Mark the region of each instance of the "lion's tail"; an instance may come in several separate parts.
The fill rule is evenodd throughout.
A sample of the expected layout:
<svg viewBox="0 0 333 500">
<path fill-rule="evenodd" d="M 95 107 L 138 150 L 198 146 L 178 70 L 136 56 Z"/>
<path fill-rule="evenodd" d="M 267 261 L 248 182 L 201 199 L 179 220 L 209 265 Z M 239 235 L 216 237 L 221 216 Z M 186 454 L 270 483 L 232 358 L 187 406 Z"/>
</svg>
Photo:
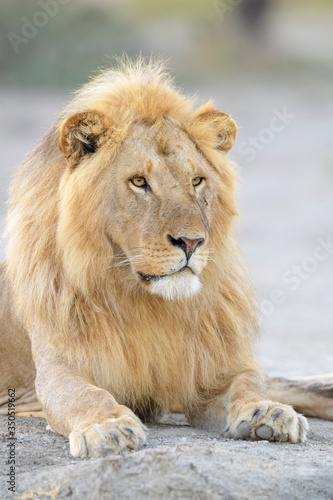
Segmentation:
<svg viewBox="0 0 333 500">
<path fill-rule="evenodd" d="M 290 379 L 284 378 L 271 378 L 267 377 L 266 384 L 268 396 L 272 399 L 279 402 L 292 405 L 297 411 L 311 417 L 316 417 L 333 421 L 333 372 L 332 374 L 313 377 L 295 378 Z"/>
</svg>

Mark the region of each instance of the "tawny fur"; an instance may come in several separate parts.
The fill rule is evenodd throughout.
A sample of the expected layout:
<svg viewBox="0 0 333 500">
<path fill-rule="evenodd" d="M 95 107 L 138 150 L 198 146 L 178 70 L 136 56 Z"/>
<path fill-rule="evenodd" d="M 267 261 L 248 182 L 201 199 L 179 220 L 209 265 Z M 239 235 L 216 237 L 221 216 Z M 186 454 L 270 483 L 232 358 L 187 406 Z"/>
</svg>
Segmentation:
<svg viewBox="0 0 333 500">
<path fill-rule="evenodd" d="M 236 137 L 236 125 L 228 114 L 216 111 L 211 101 L 194 112 L 192 99 L 179 95 L 160 63 L 127 62 L 118 70 L 106 71 L 83 87 L 20 167 L 11 186 L 8 221 L 8 255 L 2 287 L 10 288 L 10 297 L 2 293 L 5 307 L 12 308 L 9 330 L 22 329 L 26 340 L 30 337 L 37 371 L 36 387 L 49 423 L 57 431 L 70 436 L 72 453 L 81 456 L 98 454 L 103 440 L 116 425 L 118 448 L 109 443 L 109 449 L 115 450 L 126 446 L 136 448 L 145 438 L 139 422 L 125 405 L 144 418 L 172 411 L 185 412 L 195 425 L 219 426 L 221 430 L 228 424 L 231 436 L 238 437 L 236 422 L 251 421 L 253 409 L 259 406 L 264 425 L 270 425 L 275 410 L 265 395 L 253 350 L 257 327 L 256 304 L 252 293 L 248 274 L 233 234 L 233 222 L 238 213 L 235 198 L 236 168 L 226 156 Z M 184 254 L 168 245 L 167 234 L 176 239 L 184 233 L 191 238 L 205 237 L 205 243 L 191 256 L 191 266 L 160 281 L 141 283 L 139 275 L 166 275 Z M 286 406 L 282 411 L 281 424 L 271 439 L 290 433 L 285 427 L 286 420 L 296 422 L 289 435 L 290 442 L 304 441 L 307 423 Z M 155 177 L 154 199 L 132 186 L 128 175 Z M 4 406 L 6 389 L 19 381 L 2 356 L 4 379 L 0 388 Z M 26 392 L 32 391 L 36 373 L 29 354 L 26 362 L 33 368 L 24 376 Z M 191 176 L 204 175 L 205 181 L 194 194 Z M 7 328 L 2 335 L 7 346 L 16 341 Z M 72 399 L 66 411 L 63 404 L 66 394 Z M 125 433 L 132 424 L 135 442 Z M 53 394 L 58 385 L 64 388 L 61 397 Z M 101 425 L 98 437 L 91 427 Z M 34 410 L 41 409 L 36 399 Z"/>
<path fill-rule="evenodd" d="M 11 187 L 8 227 L 9 241 L 7 266 L 17 313 L 29 330 L 37 319 L 44 325 L 44 332 L 69 361 L 74 359 L 104 387 L 109 385 L 109 365 L 118 367 L 112 378 L 113 392 L 117 400 L 133 403 L 152 396 L 159 386 L 158 402 L 167 410 L 200 401 L 201 390 L 219 385 L 222 374 L 255 367 L 249 346 L 255 327 L 255 306 L 247 274 L 231 231 L 232 218 L 237 212 L 234 196 L 234 167 L 225 155 L 214 150 L 215 134 L 209 122 L 193 120 L 192 102 L 175 93 L 160 66 L 144 66 L 138 71 L 128 66 L 125 73 L 107 72 L 82 90 L 24 162 Z M 219 173 L 219 194 L 211 227 L 212 259 L 202 278 L 202 293 L 189 302 L 169 303 L 124 287 L 122 280 L 128 269 L 112 267 L 111 248 L 103 233 L 103 199 L 106 195 L 103 183 L 97 184 L 104 170 L 116 155 L 129 126 L 134 122 L 154 123 L 163 116 L 174 118 L 200 147 Z M 91 109 L 102 110 L 114 125 L 109 132 L 111 142 L 96 161 L 83 169 L 73 184 L 69 183 L 65 160 L 59 148 L 59 129 L 67 115 Z M 64 256 L 65 248 L 70 245 L 71 249 Z M 212 106 L 207 104 L 202 113 Z M 69 206 L 63 207 L 66 198 Z M 131 353 L 126 352 L 131 344 Z M 90 186 L 94 186 L 93 197 Z"/>
</svg>

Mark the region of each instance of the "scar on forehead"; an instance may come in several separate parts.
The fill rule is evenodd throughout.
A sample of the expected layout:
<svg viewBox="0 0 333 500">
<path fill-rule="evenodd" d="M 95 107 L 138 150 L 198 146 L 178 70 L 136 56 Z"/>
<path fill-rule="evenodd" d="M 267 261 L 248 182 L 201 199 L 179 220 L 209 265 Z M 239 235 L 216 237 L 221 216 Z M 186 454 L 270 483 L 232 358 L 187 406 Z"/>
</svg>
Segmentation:
<svg viewBox="0 0 333 500">
<path fill-rule="evenodd" d="M 153 167 L 153 161 L 150 159 L 147 160 L 145 165 L 148 172 L 149 173 L 150 173 Z"/>
<path fill-rule="evenodd" d="M 162 135 L 164 134 L 160 132 L 157 137 L 157 144 L 158 152 L 162 154 L 166 155 L 170 154 L 170 147 L 168 143 L 168 141 L 165 135 Z"/>
<path fill-rule="evenodd" d="M 194 173 L 195 173 L 195 172 L 197 168 L 197 167 L 195 163 L 192 159 L 188 158 L 187 157 L 187 161 L 191 167 Z"/>
</svg>

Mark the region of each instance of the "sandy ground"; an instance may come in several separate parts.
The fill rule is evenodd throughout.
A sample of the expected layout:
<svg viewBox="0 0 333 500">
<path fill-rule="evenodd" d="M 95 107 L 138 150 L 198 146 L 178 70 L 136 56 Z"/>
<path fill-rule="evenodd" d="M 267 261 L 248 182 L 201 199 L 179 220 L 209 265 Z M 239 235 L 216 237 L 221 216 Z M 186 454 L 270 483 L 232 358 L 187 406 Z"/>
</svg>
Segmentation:
<svg viewBox="0 0 333 500">
<path fill-rule="evenodd" d="M 319 78 L 301 82 L 284 80 L 280 75 L 280 81 L 264 79 L 215 82 L 200 91 L 202 97 L 214 97 L 221 109 L 231 112 L 240 126 L 238 140 L 233 156 L 242 167 L 239 199 L 242 215 L 238 228 L 240 242 L 251 268 L 254 283 L 262 309 L 262 338 L 258 354 L 262 365 L 269 375 L 313 375 L 333 371 L 332 310 L 333 298 L 332 285 L 333 255 L 329 253 L 324 261 L 313 260 L 315 248 L 333 236 L 333 156 L 330 151 L 333 109 L 329 84 Z M 17 488 L 22 498 L 119 499 L 135 498 L 196 499 L 333 499 L 333 423 L 311 419 L 309 441 L 302 445 L 255 443 L 226 440 L 215 434 L 192 429 L 179 417 L 170 417 L 169 423 L 149 427 L 148 445 L 138 452 L 127 452 L 119 456 L 81 461 L 70 458 L 67 439 L 45 431 L 45 421 L 17 419 L 17 455 L 18 465 Z M 0 230 L 4 227 L 6 187 L 11 174 L 26 152 L 39 138 L 66 101 L 67 96 L 32 92 L 26 95 L 4 90 L 0 95 L 1 120 L 0 125 L 1 155 Z M 285 108 L 290 116 L 279 132 L 268 133 L 276 111 L 281 114 Z M 244 153 L 250 135 L 259 139 L 260 150 L 255 151 L 255 159 Z M 0 421 L 0 442 L 1 456 L 6 457 L 6 420 L 2 417 Z M 13 497 L 6 492 L 4 458 L 1 457 L 0 500 Z M 295 277 L 294 266 L 298 266 L 302 274 L 295 291 L 286 277 Z M 0 258 L 5 258 L 5 243 L 3 239 L 0 249 Z M 275 290 L 279 290 L 280 303 L 274 303 Z M 29 489 L 35 491 L 35 496 L 27 495 Z"/>
<path fill-rule="evenodd" d="M 20 498 L 52 498 L 51 492 L 58 493 L 55 498 L 79 500 L 122 499 L 189 499 L 193 500 L 216 499 L 251 499 L 283 500 L 288 499 L 327 500 L 333 498 L 333 488 L 332 425 L 311 418 L 311 431 L 308 442 L 302 445 L 273 444 L 265 442 L 245 442 L 222 439 L 219 435 L 191 428 L 178 415 L 167 424 L 150 426 L 147 446 L 137 452 L 125 452 L 118 456 L 85 460 L 70 458 L 68 442 L 65 438 L 45 431 L 45 421 L 38 420 L 17 419 L 18 481 Z M 0 499 L 12 499 L 12 494 L 2 489 Z M 36 496 L 23 496 L 32 490 Z"/>
</svg>

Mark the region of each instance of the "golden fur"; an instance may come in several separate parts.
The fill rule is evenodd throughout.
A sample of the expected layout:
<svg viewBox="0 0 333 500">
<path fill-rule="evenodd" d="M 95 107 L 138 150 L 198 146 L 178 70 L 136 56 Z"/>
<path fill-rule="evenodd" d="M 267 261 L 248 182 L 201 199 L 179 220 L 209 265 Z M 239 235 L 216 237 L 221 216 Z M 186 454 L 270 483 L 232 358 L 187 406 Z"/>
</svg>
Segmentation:
<svg viewBox="0 0 333 500">
<path fill-rule="evenodd" d="M 236 125 L 229 115 L 216 111 L 211 101 L 193 112 L 193 102 L 179 94 L 159 63 L 138 62 L 127 62 L 117 70 L 106 71 L 82 88 L 23 163 L 11 185 L 8 224 L 9 243 L 5 282 L 10 284 L 16 318 L 10 318 L 11 332 L 20 323 L 28 333 L 37 372 L 36 391 L 43 411 L 53 429 L 70 437 L 72 454 L 82 456 L 95 455 L 128 447 L 136 448 L 144 442 L 144 429 L 136 415 L 148 420 L 166 412 L 185 412 L 191 424 L 226 430 L 231 436 L 287 440 L 294 442 L 305 440 L 306 420 L 291 408 L 267 399 L 252 348 L 257 327 L 256 308 L 247 272 L 233 235 L 233 222 L 238 212 L 235 200 L 235 167 L 226 155 L 236 139 Z M 200 243 L 186 264 L 182 238 Z M 134 186 L 131 181 L 137 175 L 150 180 L 147 190 Z M 25 379 L 25 392 L 33 391 L 35 367 Z M 5 387 L 18 382 L 7 366 L 5 372 Z M 191 178 L 205 178 L 197 188 L 193 187 Z M 8 346 L 14 339 L 4 332 Z"/>
</svg>

